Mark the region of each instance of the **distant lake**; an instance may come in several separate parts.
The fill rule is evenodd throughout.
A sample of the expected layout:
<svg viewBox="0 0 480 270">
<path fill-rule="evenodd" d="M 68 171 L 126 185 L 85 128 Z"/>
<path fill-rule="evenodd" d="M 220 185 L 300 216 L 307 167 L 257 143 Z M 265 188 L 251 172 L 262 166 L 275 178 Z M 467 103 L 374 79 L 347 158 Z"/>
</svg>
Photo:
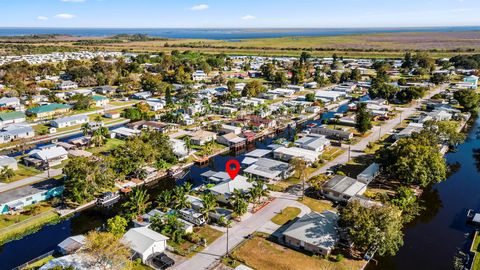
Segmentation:
<svg viewBox="0 0 480 270">
<path fill-rule="evenodd" d="M 333 36 L 363 34 L 388 33 L 419 32 L 450 32 L 473 31 L 480 31 L 480 26 L 469 26 L 467 27 L 430 27 L 408 28 L 316 28 L 264 29 L 211 29 L 178 28 L 174 29 L 162 28 L 32 28 L 10 27 L 0 27 L 0 36 L 18 36 L 40 34 L 62 34 L 66 35 L 90 37 L 95 36 L 111 36 L 119 34 L 135 34 L 140 33 L 155 37 L 174 38 L 216 39 L 221 40 L 233 40 L 259 38 L 271 38 L 293 36 Z"/>
</svg>

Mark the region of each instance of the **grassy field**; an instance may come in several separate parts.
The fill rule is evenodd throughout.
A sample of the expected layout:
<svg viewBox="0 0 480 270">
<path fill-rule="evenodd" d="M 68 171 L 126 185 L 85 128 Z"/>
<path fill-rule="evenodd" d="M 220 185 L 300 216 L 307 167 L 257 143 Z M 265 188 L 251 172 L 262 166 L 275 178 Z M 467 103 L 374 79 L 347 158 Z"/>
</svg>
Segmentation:
<svg viewBox="0 0 480 270">
<path fill-rule="evenodd" d="M 286 270 L 357 270 L 362 268 L 366 261 L 345 259 L 340 262 L 335 262 L 325 259 L 309 256 L 269 241 L 261 237 L 256 236 L 253 238 L 245 242 L 238 248 L 232 252 L 232 257 L 237 260 L 244 263 L 250 267 L 259 270 L 279 269 Z"/>
<path fill-rule="evenodd" d="M 308 197 L 304 197 L 304 198 L 302 201 L 300 198 L 299 202 L 307 206 L 313 211 L 320 213 L 324 212 L 326 210 L 332 210 L 333 208 L 332 204 L 330 201 L 324 200 L 319 200 Z"/>
<path fill-rule="evenodd" d="M 282 212 L 274 216 L 271 220 L 274 223 L 278 225 L 283 225 L 297 217 L 300 213 L 301 211 L 302 210 L 296 207 L 288 207 L 284 209 L 283 208 Z"/>
<path fill-rule="evenodd" d="M 128 41 L 86 45 L 75 44 L 75 37 L 65 37 L 41 41 L 33 40 L 30 44 L 33 48 L 40 47 L 46 48 L 53 47 L 62 48 L 62 50 L 100 50 L 138 52 L 168 52 L 173 50 L 186 51 L 184 50 L 198 51 L 206 53 L 221 53 L 237 55 L 282 56 L 298 56 L 302 51 L 309 50 L 313 56 L 322 57 L 331 57 L 333 53 L 351 58 L 401 58 L 406 50 L 428 50 L 433 57 L 441 58 L 461 54 L 472 54 L 480 49 L 480 33 L 475 31 L 465 32 L 424 32 L 370 34 L 335 36 L 307 37 L 292 37 L 249 39 L 231 41 L 227 40 L 183 39 L 169 39 L 142 41 Z M 3 49 L 6 53 L 16 45 L 26 43 L 29 39 L 24 39 L 16 41 L 0 39 L 0 45 L 7 46 Z M 92 39 L 102 39 L 100 36 Z"/>
<path fill-rule="evenodd" d="M 179 244 L 173 242 L 169 242 L 169 245 L 175 249 L 179 255 L 187 257 L 191 257 L 205 248 L 202 246 L 200 246 L 195 249 L 191 252 L 189 251 L 195 244 L 189 241 L 185 241 Z M 208 226 L 194 228 L 194 232 L 201 238 L 206 239 L 207 245 L 211 244 L 213 242 L 221 236 L 223 232 L 216 230 L 211 227 L 207 225 Z"/>
</svg>

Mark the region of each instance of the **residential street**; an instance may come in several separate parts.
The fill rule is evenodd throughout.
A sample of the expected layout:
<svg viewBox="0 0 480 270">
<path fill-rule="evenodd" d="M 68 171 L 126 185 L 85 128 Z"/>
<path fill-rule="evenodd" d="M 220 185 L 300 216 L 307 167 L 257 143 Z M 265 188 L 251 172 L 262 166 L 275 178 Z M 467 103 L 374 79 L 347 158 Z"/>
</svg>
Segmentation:
<svg viewBox="0 0 480 270">
<path fill-rule="evenodd" d="M 255 214 L 250 216 L 245 220 L 240 223 L 235 224 L 232 228 L 229 229 L 229 250 L 231 250 L 245 239 L 245 237 L 260 229 L 264 226 L 269 224 L 271 219 L 278 213 L 285 208 L 289 206 L 297 207 L 302 209 L 302 215 L 305 211 L 305 206 L 297 201 L 297 196 L 281 193 L 272 193 L 273 196 L 282 196 L 277 198 L 267 206 Z M 227 235 L 225 234 L 214 242 L 208 245 L 202 252 L 197 254 L 190 259 L 172 268 L 174 269 L 183 270 L 199 269 L 210 269 L 222 256 L 226 254 Z"/>
<path fill-rule="evenodd" d="M 356 144 L 350 147 L 350 159 L 364 154 L 363 150 L 364 151 L 367 147 L 370 142 L 374 142 L 385 135 L 391 133 L 391 130 L 395 128 L 403 120 L 411 116 L 415 113 L 421 102 L 414 102 L 410 107 L 402 109 L 402 112 L 394 118 L 388 121 L 380 127 L 376 126 L 372 129 L 372 133 L 368 136 L 364 138 Z M 344 164 L 348 162 L 349 155 L 348 147 L 347 150 L 335 159 L 326 163 L 319 169 L 311 174 L 310 177 L 313 177 L 326 172 L 327 170 L 336 165 L 340 164 Z M 444 84 L 439 86 L 435 89 L 429 92 L 423 100 L 428 99 L 437 94 L 447 89 L 448 84 Z"/>
<path fill-rule="evenodd" d="M 19 180 L 11 183 L 5 184 L 0 184 L 0 193 L 3 192 L 10 190 L 33 184 L 48 179 L 48 173 L 46 170 L 45 172 L 38 174 L 38 175 Z M 54 177 L 62 174 L 63 169 L 50 169 L 50 177 Z"/>
</svg>

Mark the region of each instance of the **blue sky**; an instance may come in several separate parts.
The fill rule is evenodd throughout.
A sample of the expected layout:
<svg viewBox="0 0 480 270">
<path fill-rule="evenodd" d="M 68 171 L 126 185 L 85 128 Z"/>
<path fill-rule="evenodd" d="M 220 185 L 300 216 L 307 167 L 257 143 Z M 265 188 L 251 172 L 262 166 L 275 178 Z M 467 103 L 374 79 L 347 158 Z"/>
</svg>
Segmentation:
<svg viewBox="0 0 480 270">
<path fill-rule="evenodd" d="M 171 28 L 175 27 L 188 28 L 223 28 L 313 27 L 393 27 L 438 26 L 480 26 L 480 0 L 474 0 L 243 0 L 239 1 L 227 0 L 207 0 L 203 1 L 181 0 L 0 0 L 0 27 L 122 27 Z"/>
</svg>

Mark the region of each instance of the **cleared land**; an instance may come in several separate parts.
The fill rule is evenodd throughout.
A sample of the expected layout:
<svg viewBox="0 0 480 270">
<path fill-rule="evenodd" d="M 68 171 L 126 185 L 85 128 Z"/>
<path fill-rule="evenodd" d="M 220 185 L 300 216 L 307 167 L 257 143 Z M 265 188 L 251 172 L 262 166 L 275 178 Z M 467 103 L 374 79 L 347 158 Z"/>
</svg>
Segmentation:
<svg viewBox="0 0 480 270">
<path fill-rule="evenodd" d="M 272 269 L 287 270 L 356 270 L 361 269 L 364 265 L 366 261 L 345 259 L 340 262 L 335 262 L 325 259 L 309 256 L 269 241 L 261 237 L 256 236 L 253 238 L 245 242 L 232 253 L 232 257 L 257 270 L 268 270 Z"/>
<path fill-rule="evenodd" d="M 283 209 L 281 213 L 278 214 L 272 218 L 272 222 L 278 225 L 283 225 L 297 217 L 300 213 L 301 211 L 302 210 L 296 207 L 288 207 L 284 209 Z"/>
</svg>

